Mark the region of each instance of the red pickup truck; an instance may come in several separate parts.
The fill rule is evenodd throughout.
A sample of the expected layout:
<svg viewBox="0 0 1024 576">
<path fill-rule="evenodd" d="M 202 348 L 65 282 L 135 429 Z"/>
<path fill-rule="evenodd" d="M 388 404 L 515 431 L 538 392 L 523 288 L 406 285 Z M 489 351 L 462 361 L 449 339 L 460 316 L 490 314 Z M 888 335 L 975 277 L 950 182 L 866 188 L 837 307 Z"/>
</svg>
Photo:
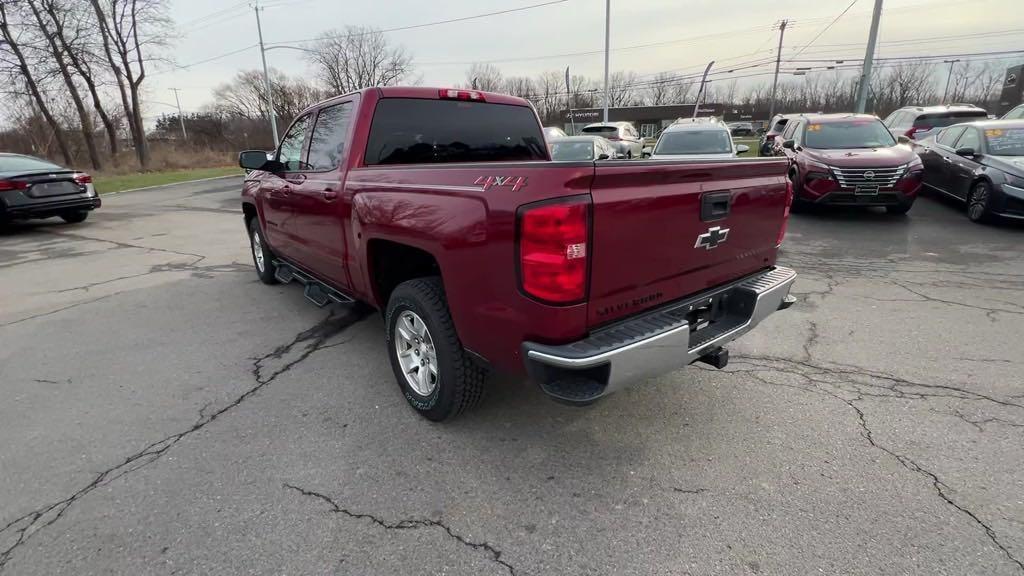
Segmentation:
<svg viewBox="0 0 1024 576">
<path fill-rule="evenodd" d="M 314 303 L 362 301 L 384 312 L 388 353 L 399 385 L 410 404 L 425 417 L 440 421 L 457 415 L 480 399 L 489 369 L 530 376 L 551 398 L 584 405 L 625 385 L 699 361 L 722 367 L 729 360 L 724 346 L 794 299 L 788 294 L 796 273 L 775 263 L 792 200 L 785 159 L 681 161 L 551 162 L 537 114 L 526 100 L 503 95 L 454 89 L 388 87 L 367 89 L 324 101 L 301 113 L 286 132 L 272 160 L 264 151 L 241 152 L 240 165 L 250 171 L 242 191 L 242 205 L 257 272 L 264 283 L 300 280 Z"/>
</svg>

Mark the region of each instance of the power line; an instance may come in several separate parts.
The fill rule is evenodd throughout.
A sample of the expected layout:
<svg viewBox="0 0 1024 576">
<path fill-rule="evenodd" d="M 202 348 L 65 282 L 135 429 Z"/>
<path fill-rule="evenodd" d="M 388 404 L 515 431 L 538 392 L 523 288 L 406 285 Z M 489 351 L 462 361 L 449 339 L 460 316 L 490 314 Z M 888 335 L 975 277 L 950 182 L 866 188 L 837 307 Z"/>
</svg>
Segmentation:
<svg viewBox="0 0 1024 576">
<path fill-rule="evenodd" d="M 270 43 L 267 45 L 301 43 L 326 38 L 338 39 L 361 36 L 369 34 L 403 31 L 460 22 L 517 12 L 569 2 L 571 0 L 548 0 L 548 1 L 520 7 L 485 13 L 468 16 L 423 23 L 384 29 L 377 29 L 367 32 L 332 35 Z"/>
<path fill-rule="evenodd" d="M 238 9 L 246 7 L 248 0 L 243 0 L 243 1 L 223 9 L 177 24 L 180 26 L 187 26 L 194 23 L 208 20 Z"/>
<path fill-rule="evenodd" d="M 858 0 L 853 0 L 844 10 L 816 34 L 813 39 L 801 48 L 790 60 L 794 57 L 799 55 L 817 40 L 839 20 L 856 4 Z"/>
</svg>

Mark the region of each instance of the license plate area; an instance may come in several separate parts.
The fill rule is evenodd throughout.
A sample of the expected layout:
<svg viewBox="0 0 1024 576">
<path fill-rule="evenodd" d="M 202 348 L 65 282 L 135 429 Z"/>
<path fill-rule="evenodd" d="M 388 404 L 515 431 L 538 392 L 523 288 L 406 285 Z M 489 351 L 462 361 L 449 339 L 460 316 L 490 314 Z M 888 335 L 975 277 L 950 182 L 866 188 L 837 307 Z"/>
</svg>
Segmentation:
<svg viewBox="0 0 1024 576">
<path fill-rule="evenodd" d="M 854 191 L 854 195 L 865 195 L 869 196 L 873 195 L 877 195 L 879 191 L 879 185 L 857 185 Z"/>
<path fill-rule="evenodd" d="M 30 197 L 37 198 L 57 196 L 77 194 L 82 192 L 80 185 L 72 181 L 58 181 L 54 182 L 46 182 L 34 184 L 28 189 L 27 194 Z"/>
<path fill-rule="evenodd" d="M 686 318 L 689 324 L 691 333 L 696 332 L 710 328 L 720 321 L 727 315 L 730 292 L 723 292 L 702 299 L 696 302 L 689 303 Z"/>
</svg>

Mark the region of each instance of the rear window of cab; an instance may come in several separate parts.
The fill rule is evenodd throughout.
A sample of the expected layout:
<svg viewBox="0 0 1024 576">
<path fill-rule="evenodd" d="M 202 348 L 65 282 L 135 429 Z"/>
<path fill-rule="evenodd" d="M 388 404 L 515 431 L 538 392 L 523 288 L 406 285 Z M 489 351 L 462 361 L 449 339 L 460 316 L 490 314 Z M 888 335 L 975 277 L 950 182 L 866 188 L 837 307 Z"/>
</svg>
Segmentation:
<svg viewBox="0 0 1024 576">
<path fill-rule="evenodd" d="M 365 165 L 404 164 L 425 164 L 467 162 L 538 161 L 548 159 L 547 145 L 533 109 L 523 106 L 464 101 L 405 98 L 383 98 L 376 106 L 369 134 L 365 157 Z"/>
</svg>

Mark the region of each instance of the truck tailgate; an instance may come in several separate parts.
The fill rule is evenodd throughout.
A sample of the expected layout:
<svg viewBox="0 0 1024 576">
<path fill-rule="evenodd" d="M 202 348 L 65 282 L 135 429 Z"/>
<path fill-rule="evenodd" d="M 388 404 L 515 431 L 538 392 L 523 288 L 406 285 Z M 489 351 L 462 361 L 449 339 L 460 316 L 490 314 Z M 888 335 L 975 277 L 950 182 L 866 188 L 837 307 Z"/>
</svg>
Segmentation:
<svg viewBox="0 0 1024 576">
<path fill-rule="evenodd" d="M 593 211 L 593 235 L 591 255 L 589 326 L 594 327 L 750 274 L 775 263 L 778 235 L 784 222 L 787 199 L 787 162 L 783 159 L 750 160 L 598 163 L 592 185 Z"/>
</svg>

